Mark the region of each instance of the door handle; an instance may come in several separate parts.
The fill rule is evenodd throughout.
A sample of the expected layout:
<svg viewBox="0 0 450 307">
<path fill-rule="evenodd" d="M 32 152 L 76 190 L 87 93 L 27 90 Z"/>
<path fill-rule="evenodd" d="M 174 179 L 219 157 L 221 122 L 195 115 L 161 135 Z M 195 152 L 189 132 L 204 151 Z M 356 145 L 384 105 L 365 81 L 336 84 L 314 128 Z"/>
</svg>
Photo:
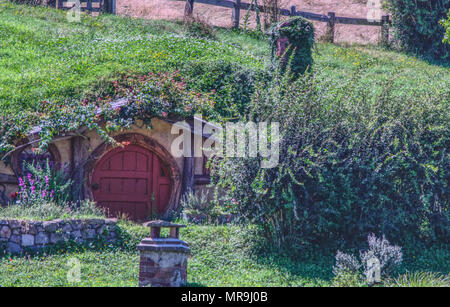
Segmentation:
<svg viewBox="0 0 450 307">
<path fill-rule="evenodd" d="M 93 183 L 91 186 L 94 191 L 99 189 L 99 184 L 97 183 Z"/>
</svg>

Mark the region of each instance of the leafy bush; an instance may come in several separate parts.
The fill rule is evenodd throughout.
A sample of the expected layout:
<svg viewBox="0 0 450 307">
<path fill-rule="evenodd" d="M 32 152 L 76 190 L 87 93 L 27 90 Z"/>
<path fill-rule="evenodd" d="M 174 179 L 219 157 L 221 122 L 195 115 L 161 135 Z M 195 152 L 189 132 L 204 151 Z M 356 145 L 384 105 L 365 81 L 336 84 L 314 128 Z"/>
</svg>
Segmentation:
<svg viewBox="0 0 450 307">
<path fill-rule="evenodd" d="M 279 122 L 280 128 L 279 165 L 269 169 L 260 168 L 262 158 L 225 158 L 215 161 L 212 171 L 213 180 L 224 194 L 225 198 L 242 221 L 256 223 L 262 230 L 265 237 L 277 247 L 285 246 L 292 250 L 311 244 L 353 245 L 362 242 L 367 233 L 385 233 L 403 244 L 407 241 L 421 240 L 431 242 L 448 242 L 450 227 L 448 176 L 450 163 L 447 153 L 450 132 L 448 122 L 447 102 L 450 94 L 418 91 L 404 92 L 393 87 L 394 81 L 389 79 L 378 81 L 370 87 L 358 82 L 360 75 L 357 70 L 354 75 L 338 85 L 326 78 L 319 79 L 308 74 L 291 83 L 290 76 L 278 77 L 269 85 L 258 86 L 251 104 L 249 118 L 254 121 Z"/>
<path fill-rule="evenodd" d="M 390 275 L 397 270 L 402 262 L 403 255 L 400 247 L 391 245 L 384 235 L 381 239 L 376 237 L 374 234 L 368 235 L 368 241 L 369 249 L 366 251 L 360 252 L 360 256 L 365 273 L 366 277 L 369 271 L 368 264 L 371 259 L 375 258 L 379 260 L 380 264 L 380 274 L 385 277 Z"/>
<path fill-rule="evenodd" d="M 221 207 L 211 202 L 210 198 L 208 194 L 202 191 L 201 193 L 190 192 L 184 195 L 182 199 L 180 204 L 182 209 L 183 216 L 188 217 L 188 220 L 195 222 L 220 223 L 220 217 L 225 214 Z"/>
<path fill-rule="evenodd" d="M 261 80 L 267 80 L 267 73 L 260 69 L 245 67 L 235 63 L 231 63 L 221 60 L 214 61 L 193 61 L 186 63 L 181 70 L 181 74 L 185 77 L 189 88 L 201 92 L 210 92 L 214 90 L 215 110 L 221 117 L 230 118 L 238 118 L 247 113 L 247 109 L 254 91 L 257 83 Z"/>
<path fill-rule="evenodd" d="M 450 276 L 446 275 L 442 275 L 437 273 L 431 272 L 408 272 L 399 277 L 392 279 L 387 280 L 385 283 L 386 286 L 391 287 L 450 287 Z"/>
<path fill-rule="evenodd" d="M 345 271 L 339 271 L 337 273 L 332 280 L 332 287 L 360 287 L 367 286 L 362 277 L 361 274 L 353 272 Z"/>
<path fill-rule="evenodd" d="M 336 276 L 342 272 L 346 272 L 355 274 L 359 272 L 361 265 L 357 258 L 355 256 L 338 251 L 335 257 L 335 265 L 333 268 L 333 274 Z"/>
<path fill-rule="evenodd" d="M 392 16 L 396 37 L 401 47 L 408 51 L 437 59 L 450 60 L 450 46 L 443 43 L 445 31 L 443 27 L 439 24 L 440 20 L 446 17 L 450 4 L 450 0 L 433 0 L 425 1 L 407 0 L 403 1 L 393 0 L 388 0 L 388 6 Z"/>
</svg>

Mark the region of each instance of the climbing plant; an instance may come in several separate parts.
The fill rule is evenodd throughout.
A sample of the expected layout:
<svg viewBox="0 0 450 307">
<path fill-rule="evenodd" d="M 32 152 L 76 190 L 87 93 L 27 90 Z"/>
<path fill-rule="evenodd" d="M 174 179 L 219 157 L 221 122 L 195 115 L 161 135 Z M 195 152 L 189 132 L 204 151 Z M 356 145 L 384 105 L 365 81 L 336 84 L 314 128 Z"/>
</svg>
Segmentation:
<svg viewBox="0 0 450 307">
<path fill-rule="evenodd" d="M 0 115 L 0 159 L 7 161 L 11 153 L 16 149 L 15 143 L 33 133 L 37 136 L 29 145 L 33 146 L 33 150 L 38 152 L 46 149 L 48 145 L 55 137 L 68 135 L 76 132 L 83 127 L 96 131 L 104 140 L 113 144 L 117 143 L 108 133 L 119 130 L 129 128 L 139 120 L 147 127 L 151 127 L 152 118 L 173 119 L 182 119 L 192 116 L 197 113 L 201 113 L 207 118 L 213 114 L 214 103 L 209 93 L 199 93 L 188 89 L 179 72 L 151 74 L 131 78 L 125 77 L 118 81 L 114 81 L 112 85 L 115 91 L 115 96 L 99 97 L 94 101 L 82 100 L 84 101 L 70 100 L 65 101 L 49 100 L 43 101 L 38 112 L 28 111 L 16 114 Z M 114 106 L 113 102 L 120 98 L 124 98 L 126 102 L 119 106 Z"/>
<path fill-rule="evenodd" d="M 283 70 L 289 65 L 294 76 L 304 73 L 307 69 L 311 67 L 313 63 L 312 52 L 314 45 L 314 27 L 312 23 L 301 17 L 295 17 L 285 21 L 278 23 L 271 28 L 272 62 L 274 66 L 279 67 Z M 277 54 L 277 42 L 284 38 L 288 38 L 288 47 L 283 51 L 281 56 Z"/>
</svg>

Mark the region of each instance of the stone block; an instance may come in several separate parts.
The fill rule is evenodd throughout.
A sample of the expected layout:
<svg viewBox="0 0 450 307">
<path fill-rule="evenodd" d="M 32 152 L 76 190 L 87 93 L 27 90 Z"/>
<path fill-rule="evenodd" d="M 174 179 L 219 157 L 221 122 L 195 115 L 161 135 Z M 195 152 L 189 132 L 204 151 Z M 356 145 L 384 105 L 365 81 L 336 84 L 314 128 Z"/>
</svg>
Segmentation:
<svg viewBox="0 0 450 307">
<path fill-rule="evenodd" d="M 43 223 L 43 227 L 45 231 L 51 233 L 51 232 L 55 232 L 58 228 L 59 224 L 58 221 L 48 221 Z"/>
<path fill-rule="evenodd" d="M 9 239 L 12 233 L 10 228 L 9 227 L 5 225 L 0 228 L 0 238 L 2 238 Z"/>
<path fill-rule="evenodd" d="M 49 243 L 49 238 L 48 234 L 44 233 L 45 232 L 41 232 L 37 234 L 35 238 L 35 244 L 41 245 L 45 245 Z"/>
<path fill-rule="evenodd" d="M 22 234 L 22 246 L 26 247 L 33 246 L 35 243 L 35 237 L 33 235 L 29 234 Z"/>
<path fill-rule="evenodd" d="M 6 251 L 9 253 L 14 254 L 22 252 L 22 248 L 19 244 L 11 242 L 8 242 L 6 246 Z"/>
</svg>

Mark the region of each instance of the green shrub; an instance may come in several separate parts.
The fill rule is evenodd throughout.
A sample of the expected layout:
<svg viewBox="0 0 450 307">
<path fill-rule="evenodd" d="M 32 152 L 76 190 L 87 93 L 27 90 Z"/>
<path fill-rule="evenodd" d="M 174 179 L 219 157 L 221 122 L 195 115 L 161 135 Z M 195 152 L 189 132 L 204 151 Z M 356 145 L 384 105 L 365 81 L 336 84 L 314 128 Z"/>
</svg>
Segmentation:
<svg viewBox="0 0 450 307">
<path fill-rule="evenodd" d="M 189 221 L 194 221 L 197 223 L 220 223 L 220 216 L 225 214 L 223 208 L 211 202 L 210 198 L 208 193 L 201 191 L 201 193 L 196 193 L 190 192 L 184 195 L 180 203 L 182 210 L 183 216 L 187 215 Z"/>
<path fill-rule="evenodd" d="M 216 59 L 215 61 L 193 61 L 186 63 L 181 70 L 181 74 L 185 77 L 189 88 L 201 92 L 214 92 L 215 110 L 221 116 L 227 118 L 239 118 L 246 113 L 257 82 L 261 80 L 267 80 L 267 74 L 261 69 L 245 67 L 238 64 Z"/>
<path fill-rule="evenodd" d="M 409 0 L 402 1 L 396 0 L 388 0 L 388 6 L 392 16 L 396 37 L 401 47 L 408 51 L 428 57 L 436 59 L 450 60 L 450 46 L 443 43 L 445 29 L 439 23 L 442 19 L 446 17 L 450 4 L 450 0 L 429 0 L 425 1 Z"/>
<path fill-rule="evenodd" d="M 277 78 L 268 86 L 257 88 L 250 110 L 250 118 L 254 121 L 278 122 L 280 126 L 279 166 L 266 169 L 259 167 L 263 158 L 225 158 L 216 161 L 212 169 L 213 180 L 224 193 L 224 198 L 241 220 L 257 224 L 263 230 L 264 236 L 276 246 L 288 246 L 290 250 L 310 244 L 353 245 L 363 241 L 369 233 L 385 234 L 401 245 L 410 240 L 422 240 L 432 242 L 449 242 L 450 222 L 448 176 L 450 163 L 447 151 L 450 142 L 449 115 L 447 111 L 449 94 L 415 91 L 405 93 L 393 87 L 394 81 L 389 79 L 378 81 L 369 89 L 364 82 L 359 83 L 360 74 L 356 71 L 354 76 L 338 85 L 326 78 L 318 79 L 308 74 L 291 83 L 289 76 Z"/>
<path fill-rule="evenodd" d="M 399 277 L 386 281 L 385 285 L 389 287 L 450 287 L 450 278 L 447 274 L 447 276 L 431 272 L 408 272 Z"/>
<path fill-rule="evenodd" d="M 359 273 L 350 272 L 346 271 L 339 271 L 334 277 L 332 280 L 332 287 L 362 287 L 367 286 L 362 275 Z"/>
</svg>

